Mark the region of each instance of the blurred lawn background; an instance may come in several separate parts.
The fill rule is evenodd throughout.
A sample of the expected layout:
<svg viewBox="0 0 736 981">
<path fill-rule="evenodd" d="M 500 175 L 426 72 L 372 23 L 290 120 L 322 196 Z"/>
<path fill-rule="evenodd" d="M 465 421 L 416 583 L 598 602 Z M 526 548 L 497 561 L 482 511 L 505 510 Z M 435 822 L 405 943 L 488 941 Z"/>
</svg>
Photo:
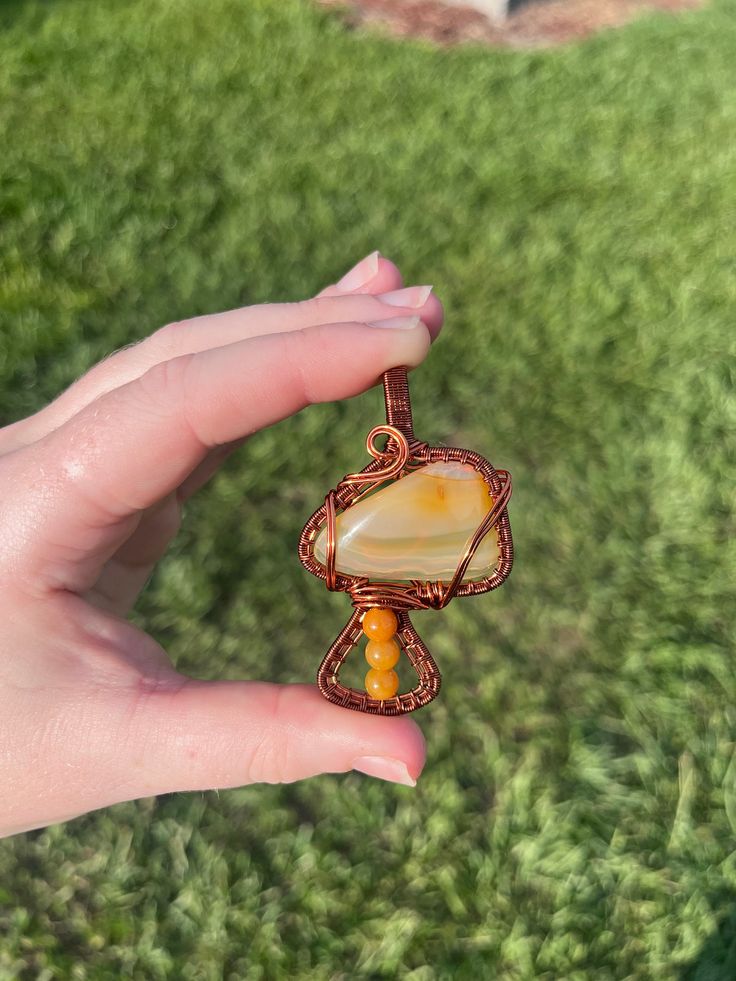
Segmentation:
<svg viewBox="0 0 736 981">
<path fill-rule="evenodd" d="M 500 592 L 415 618 L 446 678 L 441 698 L 419 716 L 429 744 L 428 766 L 415 792 L 349 774 L 305 783 L 140 801 L 0 843 L 0 979 L 185 979 L 354 978 L 728 981 L 736 976 L 736 685 L 732 660 L 736 551 L 734 544 L 736 223 L 736 2 L 722 0 L 677 20 L 653 16 L 579 46 L 550 51 L 442 50 L 351 33 L 336 18 L 297 0 L 61 0 L 44 4 L 0 3 L 0 421 L 7 422 L 39 407 L 102 355 L 173 319 L 252 302 L 311 294 L 375 247 L 399 262 L 409 282 L 433 282 L 447 309 L 447 331 L 412 381 L 417 429 L 425 439 L 474 447 L 514 473 L 515 572 Z M 380 390 L 346 404 L 318 407 L 254 437 L 190 508 L 184 529 L 139 606 L 138 619 L 166 645 L 179 667 L 199 676 L 309 681 L 349 607 L 301 570 L 294 549 L 303 521 L 342 474 L 363 464 L 364 433 L 382 417 Z"/>
</svg>

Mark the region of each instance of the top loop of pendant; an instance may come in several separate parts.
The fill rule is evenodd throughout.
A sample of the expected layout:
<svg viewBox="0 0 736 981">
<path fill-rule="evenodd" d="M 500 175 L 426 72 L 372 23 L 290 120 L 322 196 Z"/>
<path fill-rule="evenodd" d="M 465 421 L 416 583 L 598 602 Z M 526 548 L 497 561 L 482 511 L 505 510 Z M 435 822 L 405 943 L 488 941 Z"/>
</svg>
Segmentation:
<svg viewBox="0 0 736 981">
<path fill-rule="evenodd" d="M 400 366 L 388 370 L 383 376 L 383 382 L 387 424 L 401 432 L 410 446 L 417 441 L 413 429 L 413 423 L 407 372 L 407 366 Z"/>
</svg>

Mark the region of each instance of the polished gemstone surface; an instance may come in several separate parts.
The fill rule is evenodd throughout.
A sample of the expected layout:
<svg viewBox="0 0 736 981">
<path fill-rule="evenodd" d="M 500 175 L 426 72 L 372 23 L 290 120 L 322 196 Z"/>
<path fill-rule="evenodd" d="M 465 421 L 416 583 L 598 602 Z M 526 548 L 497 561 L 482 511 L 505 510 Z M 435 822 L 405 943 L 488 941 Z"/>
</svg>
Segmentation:
<svg viewBox="0 0 736 981">
<path fill-rule="evenodd" d="M 471 465 L 454 462 L 438 462 L 426 466 L 380 489 L 336 517 L 336 568 L 339 573 L 362 576 L 380 580 L 404 580 L 449 581 L 454 574 L 468 542 L 493 504 L 489 489 L 483 478 Z M 479 579 L 489 574 L 498 563 L 499 554 L 496 529 L 492 529 L 480 544 L 465 575 L 465 580 Z M 322 529 L 315 543 L 314 555 L 320 563 L 325 563 L 326 529 Z"/>
<path fill-rule="evenodd" d="M 379 641 L 386 641 L 393 637 L 398 628 L 398 620 L 394 611 L 389 608 L 375 607 L 367 610 L 363 618 L 362 625 L 363 633 L 372 640 Z"/>
<path fill-rule="evenodd" d="M 367 693 L 372 699 L 383 700 L 394 697 L 397 694 L 399 686 L 399 679 L 397 673 L 393 670 L 382 671 L 382 670 L 370 669 L 365 676 L 365 688 Z"/>
<path fill-rule="evenodd" d="M 389 670 L 395 667 L 400 658 L 400 647 L 394 638 L 383 641 L 378 641 L 372 640 L 367 643 L 364 654 L 366 660 L 371 667 L 381 671 Z"/>
</svg>

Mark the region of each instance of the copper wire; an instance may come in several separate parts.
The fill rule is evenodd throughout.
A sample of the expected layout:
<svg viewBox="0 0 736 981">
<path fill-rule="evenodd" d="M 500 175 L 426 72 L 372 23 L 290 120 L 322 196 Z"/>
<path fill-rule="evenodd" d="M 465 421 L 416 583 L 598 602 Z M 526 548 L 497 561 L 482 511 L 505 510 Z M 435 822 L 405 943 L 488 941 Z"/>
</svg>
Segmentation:
<svg viewBox="0 0 736 981">
<path fill-rule="evenodd" d="M 497 523 L 511 496 L 512 490 L 511 474 L 507 471 L 496 471 L 502 483 L 502 491 L 498 498 L 494 500 L 493 506 L 486 515 L 476 531 L 467 543 L 453 578 L 447 586 L 439 608 L 449 602 L 455 594 L 475 553 L 481 542 L 490 531 Z"/>
<path fill-rule="evenodd" d="M 466 543 L 454 575 L 449 582 L 413 580 L 409 583 L 391 582 L 373 582 L 365 578 L 359 578 L 347 589 L 356 608 L 364 610 L 376 606 L 387 606 L 397 609 L 440 609 L 447 605 L 454 596 L 473 557 L 484 538 L 498 522 L 509 501 L 512 490 L 511 475 L 506 471 L 497 471 L 503 489 L 479 526 Z M 408 445 L 404 435 L 394 430 L 397 449 L 394 463 L 387 462 L 388 452 L 373 454 L 382 464 L 382 469 L 367 473 L 351 474 L 344 478 L 335 490 L 331 490 L 325 498 L 326 546 L 325 568 L 327 589 L 345 591 L 345 587 L 337 585 L 336 560 L 336 546 L 337 540 L 335 498 L 343 484 L 369 484 L 371 490 L 400 473 L 408 459 Z M 386 426 L 372 430 L 367 442 L 370 452 L 373 435 L 393 428 Z"/>
<path fill-rule="evenodd" d="M 327 495 L 325 500 L 326 516 L 326 541 L 325 545 L 326 553 L 326 557 L 325 566 L 327 575 L 326 578 L 326 584 L 329 591 L 336 591 L 336 574 L 335 565 L 336 543 L 336 517 L 335 498 L 336 494 L 335 490 L 330 490 Z"/>
<path fill-rule="evenodd" d="M 383 376 L 387 424 L 373 428 L 366 439 L 366 448 L 374 460 L 359 472 L 346 475 L 326 496 L 324 503 L 306 523 L 299 541 L 299 557 L 306 569 L 325 581 L 328 590 L 349 592 L 354 608 L 352 616 L 325 656 L 318 672 L 318 686 L 327 699 L 345 707 L 372 714 L 398 715 L 413 711 L 432 700 L 440 689 L 441 676 L 432 656 L 411 624 L 408 614 L 411 610 L 442 609 L 456 596 L 477 595 L 499 587 L 509 575 L 513 562 L 513 546 L 507 508 L 512 490 L 511 474 L 504 470 L 497 470 L 475 451 L 453 447 L 437 447 L 418 440 L 414 434 L 406 368 L 394 368 Z M 465 546 L 450 582 L 413 580 L 408 582 L 372 581 L 367 578 L 339 573 L 336 567 L 337 538 L 336 525 L 337 510 L 343 511 L 387 481 L 398 478 L 410 468 L 420 468 L 434 462 L 457 462 L 473 466 L 488 485 L 492 506 Z M 366 610 L 377 605 L 395 610 L 399 623 L 398 638 L 418 676 L 419 683 L 413 690 L 386 700 L 374 700 L 366 693 L 342 685 L 338 676 L 341 665 L 360 638 L 362 620 Z M 471 561 L 483 539 L 496 528 L 500 561 L 491 573 L 479 580 L 463 581 Z M 326 528 L 325 564 L 318 563 L 314 555 L 314 545 L 321 528 Z M 375 440 L 381 435 L 388 437 L 384 449 L 379 451 Z"/>
<path fill-rule="evenodd" d="M 361 496 L 368 493 L 380 484 L 399 475 L 406 464 L 409 454 L 409 448 L 406 439 L 400 431 L 390 426 L 378 426 L 371 430 L 366 441 L 367 450 L 380 466 L 370 473 L 363 471 L 346 475 L 336 488 L 328 492 L 325 499 L 326 552 L 325 559 L 326 581 L 327 588 L 333 592 L 342 588 L 337 585 L 336 562 L 336 497 L 344 486 L 355 486 L 366 485 L 362 492 L 351 500 L 352 504 Z M 389 450 L 381 451 L 376 448 L 375 439 L 380 435 L 388 435 L 396 448 L 395 452 Z"/>
<path fill-rule="evenodd" d="M 408 441 L 401 431 L 390 425 L 382 425 L 373 428 L 369 433 L 366 440 L 366 449 L 382 467 L 369 473 L 365 471 L 356 472 L 345 476 L 339 486 L 348 485 L 377 484 L 398 476 L 406 465 L 410 453 Z M 375 440 L 380 435 L 387 435 L 389 439 L 385 450 L 381 451 L 376 447 Z"/>
</svg>

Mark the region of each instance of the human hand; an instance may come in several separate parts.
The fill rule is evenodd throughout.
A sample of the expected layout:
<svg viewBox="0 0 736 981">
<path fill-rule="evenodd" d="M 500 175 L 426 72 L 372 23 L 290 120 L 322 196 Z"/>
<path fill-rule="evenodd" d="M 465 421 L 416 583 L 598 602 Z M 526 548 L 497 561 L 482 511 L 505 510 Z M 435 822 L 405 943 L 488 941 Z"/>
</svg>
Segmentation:
<svg viewBox="0 0 736 981">
<path fill-rule="evenodd" d="M 303 303 L 260 305 L 172 324 L 102 362 L 38 414 L 0 430 L 0 836 L 51 824 L 116 802 L 175 791 L 231 787 L 256 782 L 288 782 L 325 772 L 358 771 L 412 785 L 424 763 L 424 742 L 418 726 L 408 718 L 382 718 L 346 711 L 325 701 L 314 686 L 193 680 L 178 673 L 159 644 L 124 618 L 180 525 L 182 503 L 201 486 L 242 439 L 312 403 L 346 398 L 371 387 L 388 367 L 421 363 L 442 322 L 442 305 L 423 287 L 396 294 L 402 283 L 396 267 L 375 252 L 320 295 Z"/>
</svg>

